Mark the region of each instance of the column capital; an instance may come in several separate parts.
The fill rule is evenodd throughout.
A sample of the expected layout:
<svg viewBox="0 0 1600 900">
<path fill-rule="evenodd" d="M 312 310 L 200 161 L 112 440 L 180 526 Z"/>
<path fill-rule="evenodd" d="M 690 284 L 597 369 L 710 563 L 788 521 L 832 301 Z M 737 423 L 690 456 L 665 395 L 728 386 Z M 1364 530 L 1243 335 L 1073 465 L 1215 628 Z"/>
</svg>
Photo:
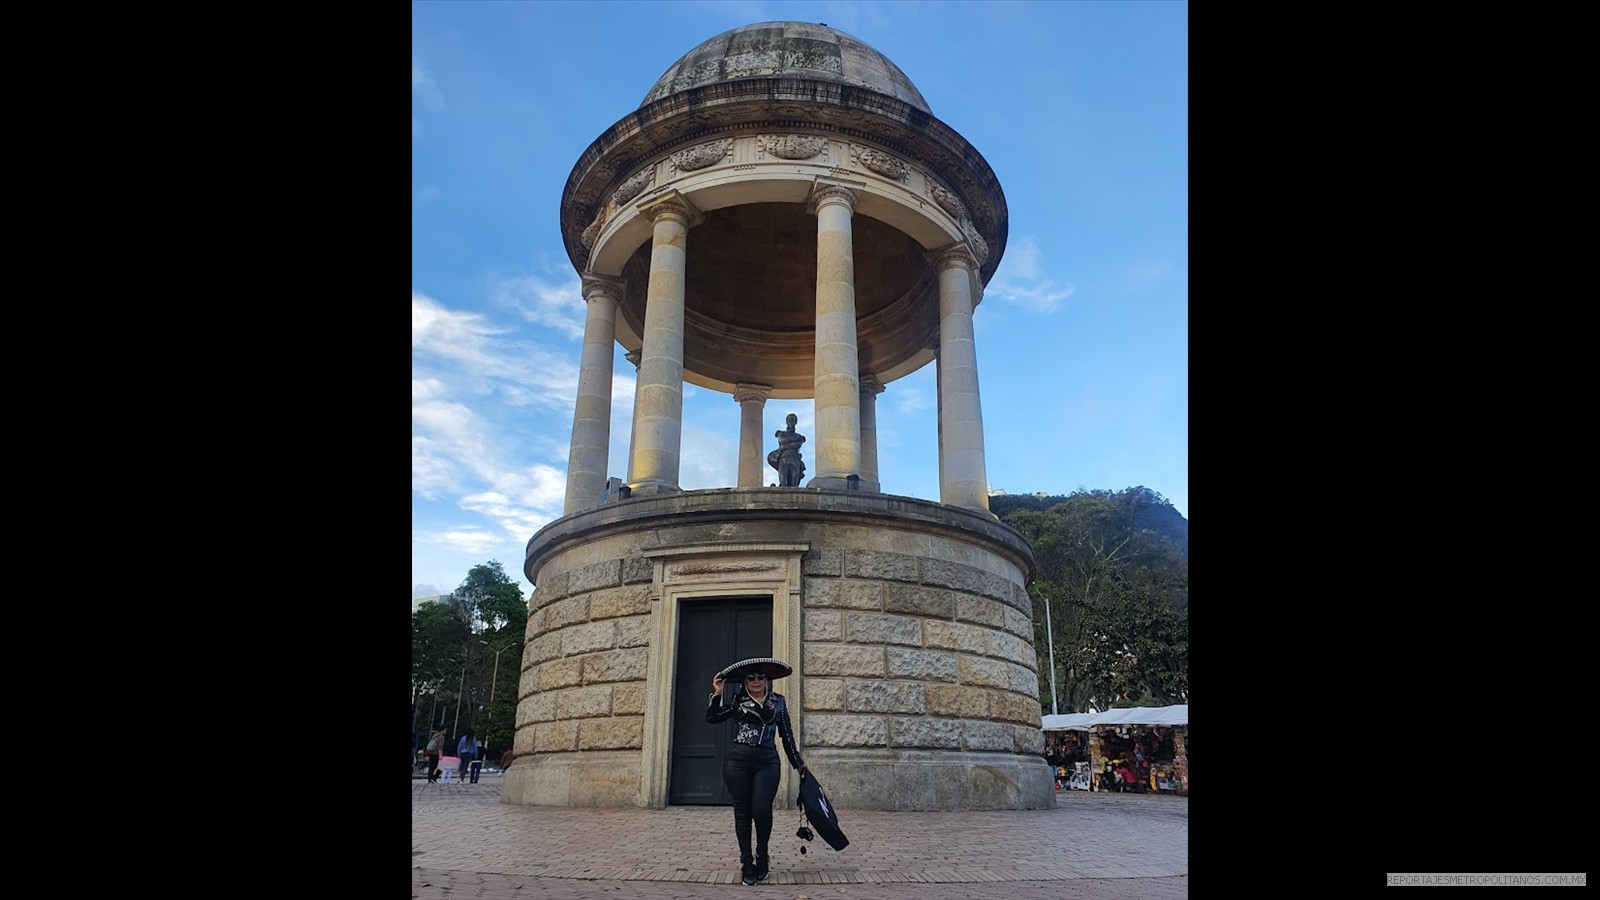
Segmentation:
<svg viewBox="0 0 1600 900">
<path fill-rule="evenodd" d="M 582 294 L 585 301 L 592 302 L 600 297 L 604 297 L 619 305 L 624 295 L 625 284 L 621 279 L 587 272 L 581 276 Z"/>
<path fill-rule="evenodd" d="M 875 395 L 883 393 L 886 388 L 875 373 L 863 372 L 858 375 L 859 389 L 863 395 Z"/>
<path fill-rule="evenodd" d="M 625 359 L 633 365 L 636 369 L 640 366 L 642 357 L 642 348 L 639 350 L 635 350 L 625 353 Z"/>
<path fill-rule="evenodd" d="M 857 204 L 859 193 L 866 187 L 864 183 L 818 177 L 815 181 L 812 191 L 807 201 L 806 212 L 814 216 L 822 206 L 830 202 L 837 202 L 845 204 L 853 214 Z"/>
<path fill-rule="evenodd" d="M 741 382 L 737 384 L 733 397 L 735 401 L 741 404 L 750 401 L 764 403 L 770 396 L 773 390 L 771 385 Z"/>
<path fill-rule="evenodd" d="M 977 261 L 968 245 L 964 242 L 956 242 L 925 252 L 925 259 L 934 264 L 935 268 L 940 271 L 959 266 L 969 271 L 975 271 L 978 267 Z"/>
<path fill-rule="evenodd" d="M 662 217 L 679 220 L 687 229 L 701 224 L 705 219 L 696 207 L 676 189 L 669 189 L 652 195 L 640 202 L 637 208 L 640 213 L 653 222 Z"/>
</svg>

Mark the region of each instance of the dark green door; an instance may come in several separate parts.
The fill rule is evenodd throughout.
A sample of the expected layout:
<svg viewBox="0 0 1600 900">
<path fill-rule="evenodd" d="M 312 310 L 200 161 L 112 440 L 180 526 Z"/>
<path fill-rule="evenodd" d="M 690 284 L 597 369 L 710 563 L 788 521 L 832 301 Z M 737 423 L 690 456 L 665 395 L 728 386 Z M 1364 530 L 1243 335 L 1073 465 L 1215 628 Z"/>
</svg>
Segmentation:
<svg viewBox="0 0 1600 900">
<path fill-rule="evenodd" d="M 722 763 L 731 740 L 731 723 L 709 724 L 704 720 L 714 673 L 740 659 L 772 656 L 772 602 L 770 596 L 756 598 L 721 598 L 680 601 L 673 714 L 673 739 L 668 803 L 676 805 L 732 805 L 721 776 Z"/>
</svg>

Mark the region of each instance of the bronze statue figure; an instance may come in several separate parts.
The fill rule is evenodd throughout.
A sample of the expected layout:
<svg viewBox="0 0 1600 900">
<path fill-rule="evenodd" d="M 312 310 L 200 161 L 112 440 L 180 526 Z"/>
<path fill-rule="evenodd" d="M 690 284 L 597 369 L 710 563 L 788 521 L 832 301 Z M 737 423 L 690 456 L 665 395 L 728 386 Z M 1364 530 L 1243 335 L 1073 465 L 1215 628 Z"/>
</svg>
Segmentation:
<svg viewBox="0 0 1600 900">
<path fill-rule="evenodd" d="M 779 485 L 786 487 L 798 487 L 805 471 L 800 448 L 807 438 L 795 432 L 797 416 L 792 413 L 786 416 L 787 429 L 774 432 L 780 444 L 778 448 L 770 452 L 767 458 L 768 464 L 779 472 Z"/>
</svg>

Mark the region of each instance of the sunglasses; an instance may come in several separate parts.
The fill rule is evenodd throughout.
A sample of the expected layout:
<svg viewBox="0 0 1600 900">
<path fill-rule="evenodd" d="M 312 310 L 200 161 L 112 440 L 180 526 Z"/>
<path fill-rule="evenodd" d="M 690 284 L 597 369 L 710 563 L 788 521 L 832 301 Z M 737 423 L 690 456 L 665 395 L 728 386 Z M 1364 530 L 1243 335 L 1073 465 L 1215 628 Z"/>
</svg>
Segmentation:
<svg viewBox="0 0 1600 900">
<path fill-rule="evenodd" d="M 766 680 L 766 676 L 763 674 L 753 674 L 744 676 L 746 681 L 762 681 Z"/>
</svg>

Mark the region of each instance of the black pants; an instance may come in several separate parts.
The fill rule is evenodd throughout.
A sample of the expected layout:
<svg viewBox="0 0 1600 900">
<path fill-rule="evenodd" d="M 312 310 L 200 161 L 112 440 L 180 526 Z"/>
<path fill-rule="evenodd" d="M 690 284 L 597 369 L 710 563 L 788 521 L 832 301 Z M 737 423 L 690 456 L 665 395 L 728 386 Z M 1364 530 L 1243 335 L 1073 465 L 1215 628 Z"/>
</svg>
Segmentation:
<svg viewBox="0 0 1600 900">
<path fill-rule="evenodd" d="M 428 753 L 426 758 L 428 769 L 428 782 L 433 782 L 437 781 L 439 772 L 438 767 L 440 756 L 436 751 L 432 753 Z"/>
<path fill-rule="evenodd" d="M 734 823 L 742 864 L 753 863 L 750 830 L 752 820 L 755 826 L 756 853 L 766 855 L 773 822 L 772 808 L 781 771 L 776 747 L 756 746 L 733 743 L 723 765 L 723 780 L 734 800 Z"/>
</svg>

